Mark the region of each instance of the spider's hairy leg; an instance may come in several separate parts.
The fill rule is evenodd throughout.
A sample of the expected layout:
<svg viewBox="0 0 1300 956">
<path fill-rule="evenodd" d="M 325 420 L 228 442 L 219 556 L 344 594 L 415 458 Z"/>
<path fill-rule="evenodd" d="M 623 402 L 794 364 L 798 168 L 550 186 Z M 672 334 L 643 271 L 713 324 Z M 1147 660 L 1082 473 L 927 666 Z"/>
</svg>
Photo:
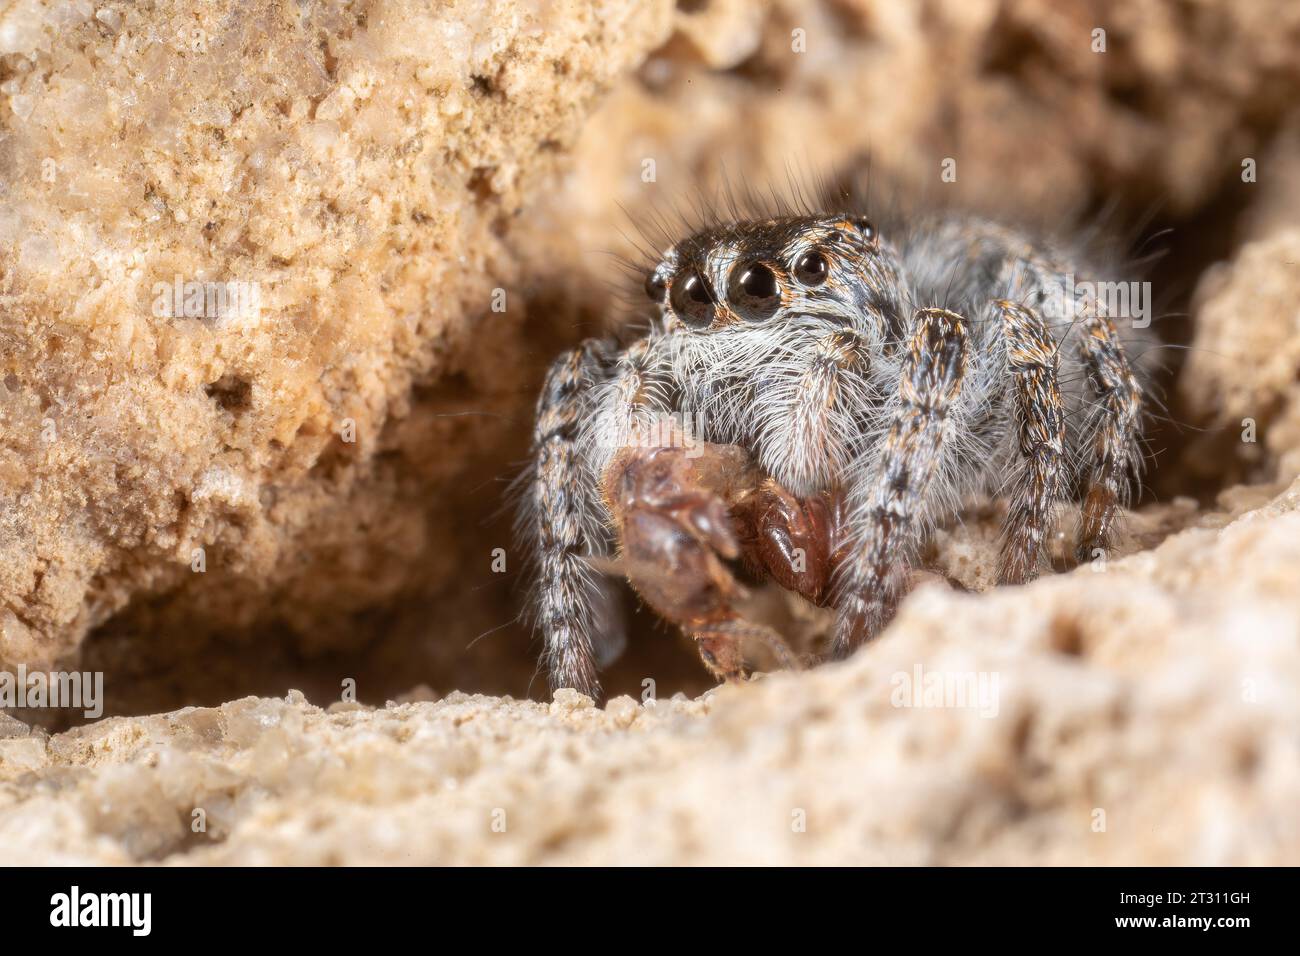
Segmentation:
<svg viewBox="0 0 1300 956">
<path fill-rule="evenodd" d="M 1112 541 L 1114 519 L 1119 508 L 1127 502 L 1132 482 L 1139 474 L 1142 461 L 1139 447 L 1142 401 L 1142 389 L 1129 363 L 1114 325 L 1106 315 L 1094 314 L 1086 320 L 1080 342 L 1080 355 L 1088 375 L 1087 388 L 1094 401 L 1085 420 L 1084 434 L 1090 446 L 1086 450 L 1092 464 L 1088 490 L 1083 504 L 1076 556 L 1081 564 L 1109 551 Z"/>
<path fill-rule="evenodd" d="M 833 653 L 841 658 L 880 632 L 897 604 L 905 572 L 918 546 L 932 482 L 943 461 L 945 440 L 953 426 L 949 413 L 959 396 L 967 364 L 967 331 L 963 319 L 951 311 L 931 308 L 917 311 L 902 368 L 891 424 L 878 450 L 867 449 L 878 458 L 861 486 L 850 489 L 850 551 L 840 568 L 837 603 L 838 614 Z"/>
<path fill-rule="evenodd" d="M 614 656 L 624 640 L 614 583 L 604 578 L 595 561 L 608 555 L 611 539 L 609 503 L 603 498 L 602 480 L 617 450 L 644 442 L 658 412 L 666 407 L 662 379 L 666 362 L 658 350 L 664 338 L 654 332 L 619 353 L 612 342 L 589 340 L 553 362 L 538 404 L 534 444 L 534 474 L 531 503 L 539 571 L 535 605 L 545 642 L 545 663 L 552 689 L 568 687 L 597 699 L 601 691 L 597 670 L 600 659 Z"/>
<path fill-rule="evenodd" d="M 584 440 L 583 425 L 591 413 L 592 385 L 601 378 L 609 345 L 591 339 L 556 359 L 549 370 L 538 402 L 533 443 L 533 462 L 526 514 L 538 561 L 534 608 L 544 639 L 544 658 L 552 689 L 568 687 L 593 697 L 599 693 L 595 659 L 602 632 L 614 624 L 614 595 L 609 583 L 601 579 L 586 559 L 605 552 L 604 516 Z"/>
<path fill-rule="evenodd" d="M 675 390 L 672 382 L 671 359 L 672 339 L 660 331 L 652 330 L 648 335 L 634 342 L 614 357 L 606 376 L 593 390 L 588 418 L 582 425 L 598 486 L 604 489 L 608 470 L 619 452 L 628 447 L 650 447 L 672 438 L 663 431 L 672 427 L 666 414 L 675 409 Z"/>
<path fill-rule="evenodd" d="M 1056 346 L 1042 318 L 1031 308 L 1005 300 L 995 301 L 1007 354 L 1007 371 L 1013 383 L 1013 404 L 1021 465 L 1014 481 L 1011 500 L 1004 526 L 999 581 L 1016 585 L 1034 579 L 1038 574 L 1043 542 L 1049 529 L 1054 505 L 1064 496 L 1066 488 L 1065 413 L 1059 385 Z"/>
</svg>

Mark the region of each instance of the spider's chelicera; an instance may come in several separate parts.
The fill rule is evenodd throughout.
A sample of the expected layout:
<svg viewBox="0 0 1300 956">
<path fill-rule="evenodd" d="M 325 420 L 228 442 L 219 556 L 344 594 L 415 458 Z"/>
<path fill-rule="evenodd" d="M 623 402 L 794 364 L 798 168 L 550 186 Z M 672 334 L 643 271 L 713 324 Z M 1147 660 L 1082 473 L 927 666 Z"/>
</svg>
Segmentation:
<svg viewBox="0 0 1300 956">
<path fill-rule="evenodd" d="M 554 361 L 539 400 L 524 523 L 538 560 L 534 607 L 552 685 L 598 694 L 597 667 L 622 645 L 613 589 L 601 571 L 616 563 L 646 601 L 694 637 L 709 668 L 727 679 L 743 673 L 739 641 L 757 634 L 782 650 L 779 638 L 734 611 L 733 561 L 837 611 L 832 653 L 841 657 L 877 635 L 892 616 L 908 572 L 928 532 L 973 494 L 995 494 L 1008 500 L 999 579 L 1018 584 L 1038 575 L 1055 504 L 1071 495 L 1083 500 L 1075 554 L 1083 562 L 1109 549 L 1115 519 L 1139 473 L 1142 393 L 1113 318 L 1094 298 L 1063 294 L 1075 274 L 1089 274 L 1069 255 L 986 221 L 941 216 L 880 234 L 865 218 L 842 215 L 802 215 L 726 224 L 701 231 L 671 246 L 645 279 L 645 292 L 659 310 L 646 335 L 622 349 L 613 340 L 590 340 Z M 686 416 L 709 452 L 664 439 L 665 416 Z"/>
</svg>

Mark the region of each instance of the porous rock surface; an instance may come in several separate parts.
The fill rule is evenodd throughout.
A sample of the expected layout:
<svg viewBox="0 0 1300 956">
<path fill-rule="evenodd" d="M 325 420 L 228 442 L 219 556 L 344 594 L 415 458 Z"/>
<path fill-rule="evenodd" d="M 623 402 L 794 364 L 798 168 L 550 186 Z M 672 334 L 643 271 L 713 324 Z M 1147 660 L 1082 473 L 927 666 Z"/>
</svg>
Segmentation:
<svg viewBox="0 0 1300 956">
<path fill-rule="evenodd" d="M 449 500 L 429 506 L 430 490 L 453 488 L 485 446 L 500 449 L 505 418 L 524 409 L 523 300 L 511 283 L 518 268 L 503 239 L 537 177 L 551 171 L 599 92 L 668 35 L 664 4 L 331 2 L 296 5 L 168 0 L 147 4 L 21 1 L 0 10 L 0 154 L 5 172 L 0 220 L 0 430 L 0 542 L 0 664 L 68 660 L 85 634 L 136 598 L 174 592 L 211 626 L 233 627 L 272 614 L 317 648 L 339 640 L 338 615 L 394 598 L 418 566 L 431 578 L 451 579 L 458 553 L 442 526 L 455 522 Z M 257 284 L 261 303 L 257 315 L 158 315 L 157 299 L 178 281 Z"/>
<path fill-rule="evenodd" d="M 1284 171 L 1294 170 L 1297 14 L 1292 4 L 828 3 L 17 3 L 0 11 L 0 665 L 81 662 L 104 671 L 117 717 L 57 733 L 0 714 L 0 863 L 1300 863 L 1300 213 Z M 1157 195 L 1196 238 L 1188 359 L 1167 398 L 1191 435 L 1161 459 L 1160 494 L 1131 516 L 1121 555 L 1023 588 L 966 594 L 933 581 L 917 589 L 882 639 L 848 662 L 696 695 L 702 685 L 689 651 L 660 633 L 660 655 L 623 664 L 603 707 L 562 692 L 554 702 L 515 699 L 539 692 L 517 628 L 466 645 L 511 616 L 511 581 L 485 571 L 507 532 L 480 528 L 498 504 L 503 463 L 519 457 L 545 357 L 578 327 L 609 321 L 602 252 L 631 253 L 618 232 L 687 192 L 741 178 L 850 166 L 867 151 L 890 181 L 933 192 L 945 158 L 958 160 L 950 198 L 1051 221 L 1106 198 L 1137 211 Z M 249 323 L 160 318 L 151 313 L 153 283 L 175 276 L 261 283 L 259 320 Z M 974 588 L 985 586 L 997 514 L 975 515 L 937 540 L 933 563 Z M 983 679 L 986 698 L 935 705 L 924 676 Z M 340 676 L 386 707 L 336 702 Z M 1226 205 L 1243 214 L 1240 230 L 1209 217 Z M 205 547 L 208 569 L 191 571 L 193 547 Z M 1258 161 L 1258 183 L 1241 178 L 1243 159 Z M 1106 27 L 1107 52 L 1094 52 L 1092 30 Z"/>
<path fill-rule="evenodd" d="M 1170 538 L 1154 550 L 1021 588 L 976 597 L 936 587 L 916 591 L 885 638 L 847 663 L 722 688 L 696 700 L 612 698 L 603 708 L 568 690 L 549 704 L 455 693 L 440 701 L 319 709 L 294 692 L 284 700 L 251 698 L 156 716 L 109 719 L 52 737 L 14 727 L 0 743 L 0 846 L 9 862 L 329 863 L 936 863 L 1261 864 L 1300 860 L 1300 763 L 1297 752 L 1300 610 L 1300 488 L 1297 482 L 1272 501 L 1260 493 Z M 980 675 L 988 691 L 955 707 L 905 686 L 924 687 L 928 675 Z"/>
</svg>

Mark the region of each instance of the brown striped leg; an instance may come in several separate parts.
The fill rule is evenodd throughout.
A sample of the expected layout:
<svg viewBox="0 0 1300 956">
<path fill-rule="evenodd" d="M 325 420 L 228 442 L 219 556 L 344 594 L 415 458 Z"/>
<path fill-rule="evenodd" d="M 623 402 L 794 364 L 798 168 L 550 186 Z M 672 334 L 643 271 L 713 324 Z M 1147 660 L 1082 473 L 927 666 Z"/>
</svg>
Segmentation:
<svg viewBox="0 0 1300 956">
<path fill-rule="evenodd" d="M 1015 483 L 1004 527 L 999 579 L 1002 583 L 1021 584 L 1038 576 L 1044 540 L 1049 530 L 1054 505 L 1065 493 L 1065 418 L 1059 385 L 1056 348 L 1042 318 L 1030 308 L 1005 300 L 997 302 L 1007 353 L 1007 370 L 1013 383 L 1015 416 L 1019 431 L 1018 444 L 1022 462 Z"/>
<path fill-rule="evenodd" d="M 1113 323 L 1106 316 L 1092 316 L 1086 322 L 1080 346 L 1081 357 L 1088 372 L 1089 395 L 1094 405 L 1087 412 L 1085 434 L 1092 463 L 1089 487 L 1083 505 L 1076 554 L 1081 563 L 1108 552 L 1112 546 L 1113 526 L 1118 509 L 1126 503 L 1141 466 L 1139 445 L 1142 390 L 1126 358 Z"/>
<path fill-rule="evenodd" d="M 895 610 L 907 568 L 917 550 L 928 491 L 941 463 L 950 409 L 959 396 L 967 360 L 967 333 L 962 317 L 941 309 L 918 310 L 901 374 L 895 416 L 885 439 L 877 465 L 859 495 L 851 495 L 849 513 L 853 549 L 841 567 L 839 611 L 833 653 L 841 658 L 878 634 Z"/>
</svg>

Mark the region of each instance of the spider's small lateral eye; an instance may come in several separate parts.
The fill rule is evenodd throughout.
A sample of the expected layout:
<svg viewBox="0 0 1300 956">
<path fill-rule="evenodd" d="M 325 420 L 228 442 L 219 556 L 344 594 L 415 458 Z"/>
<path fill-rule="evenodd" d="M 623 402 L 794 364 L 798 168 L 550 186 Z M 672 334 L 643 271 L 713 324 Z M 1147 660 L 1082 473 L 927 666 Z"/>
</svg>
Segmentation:
<svg viewBox="0 0 1300 956">
<path fill-rule="evenodd" d="M 662 303 L 665 298 L 667 290 L 667 283 L 665 279 L 656 272 L 652 272 L 646 277 L 644 288 L 647 295 L 652 302 L 658 303 Z"/>
<path fill-rule="evenodd" d="M 780 305 L 780 290 L 774 272 L 767 266 L 759 262 L 741 263 L 734 269 L 729 282 L 728 299 L 746 318 L 759 320 L 770 317 Z"/>
<path fill-rule="evenodd" d="M 671 297 L 671 304 L 678 317 L 689 326 L 700 327 L 707 326 L 713 319 L 714 297 L 706 279 L 696 271 L 690 271 L 678 275 L 672 284 Z"/>
<path fill-rule="evenodd" d="M 853 220 L 853 223 L 864 240 L 869 241 L 874 241 L 877 237 L 877 231 L 874 225 L 868 219 L 859 217 Z"/>
<path fill-rule="evenodd" d="M 800 256 L 793 269 L 796 280 L 807 286 L 813 286 L 820 285 L 827 278 L 829 267 L 827 260 L 819 251 L 809 251 Z"/>
</svg>

